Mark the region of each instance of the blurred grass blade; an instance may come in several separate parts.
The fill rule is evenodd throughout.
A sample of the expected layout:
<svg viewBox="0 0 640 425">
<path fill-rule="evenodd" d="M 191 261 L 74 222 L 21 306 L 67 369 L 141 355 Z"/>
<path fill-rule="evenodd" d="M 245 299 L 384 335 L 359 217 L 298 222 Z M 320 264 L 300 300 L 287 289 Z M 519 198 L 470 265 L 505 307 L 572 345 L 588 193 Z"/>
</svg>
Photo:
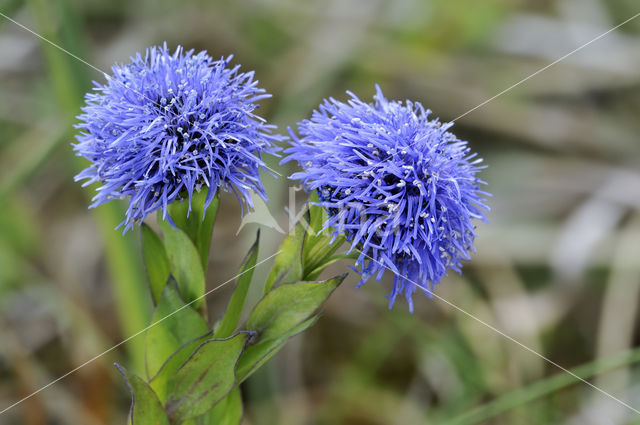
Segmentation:
<svg viewBox="0 0 640 425">
<path fill-rule="evenodd" d="M 125 335 L 132 335 L 147 327 L 151 307 L 139 247 L 132 232 L 124 235 L 114 230 L 114 226 L 121 221 L 124 216 L 121 207 L 115 204 L 108 204 L 94 210 L 97 216 L 106 250 L 109 275 L 113 284 L 119 321 Z M 144 341 L 139 338 L 131 341 L 127 344 L 130 355 L 129 363 L 132 370 L 137 373 L 144 373 Z"/>
<path fill-rule="evenodd" d="M 225 338 L 230 336 L 238 325 L 252 279 L 258 254 L 259 246 L 260 232 L 258 231 L 255 241 L 244 260 L 240 268 L 236 288 L 233 293 L 219 327 L 215 333 L 215 338 Z"/>
<path fill-rule="evenodd" d="M 54 122 L 50 122 L 41 127 L 35 128 L 13 142 L 10 148 L 3 150 L 2 159 L 0 166 L 0 204 L 4 203 L 13 192 L 24 184 L 51 156 L 62 140 L 66 140 L 67 129 Z"/>
<path fill-rule="evenodd" d="M 81 21 L 67 0 L 27 0 L 38 27 L 33 29 L 48 40 L 81 57 L 85 49 L 81 41 L 85 39 Z M 84 92 L 90 87 L 89 70 L 87 66 L 71 56 L 46 42 L 42 41 L 43 50 L 49 69 L 52 81 L 52 88 L 65 113 L 70 114 L 67 118 L 70 123 L 79 112 Z"/>
<path fill-rule="evenodd" d="M 548 378 L 540 380 L 526 387 L 508 393 L 490 402 L 473 409 L 449 421 L 445 420 L 442 424 L 449 425 L 470 425 L 484 423 L 490 419 L 517 407 L 525 405 L 535 400 L 546 396 L 574 384 L 581 383 L 579 379 L 565 372 L 559 372 Z M 628 365 L 640 362 L 640 349 L 634 349 L 612 357 L 588 363 L 575 368 L 570 371 L 584 380 L 588 379 L 598 374 L 610 371 Z"/>
<path fill-rule="evenodd" d="M 116 301 L 116 308 L 123 334 L 131 335 L 146 327 L 150 309 L 140 251 L 130 231 L 125 237 L 114 230 L 124 217 L 124 211 L 119 204 L 111 202 L 96 209 L 95 214 L 105 247 L 108 270 L 113 284 Z M 64 121 L 67 125 L 71 126 L 82 105 L 82 95 L 89 87 L 88 67 L 47 43 L 43 41 L 42 46 L 51 76 L 53 90 L 62 109 Z M 34 15 L 35 28 L 42 36 L 55 43 L 62 45 L 80 57 L 84 56 L 84 50 L 80 44 L 85 38 L 80 22 L 74 10 L 65 0 L 29 0 L 27 3 Z M 131 369 L 138 373 L 144 373 L 144 340 L 134 339 L 126 345 L 130 360 Z M 69 159 L 72 163 L 74 172 L 79 172 L 87 165 L 86 161 L 69 155 Z M 83 191 L 89 200 L 91 196 L 88 191 Z"/>
<path fill-rule="evenodd" d="M 164 287 L 170 275 L 170 267 L 166 252 L 163 243 L 154 230 L 144 223 L 141 226 L 143 242 L 143 255 L 153 300 L 156 305 L 159 301 Z"/>
</svg>

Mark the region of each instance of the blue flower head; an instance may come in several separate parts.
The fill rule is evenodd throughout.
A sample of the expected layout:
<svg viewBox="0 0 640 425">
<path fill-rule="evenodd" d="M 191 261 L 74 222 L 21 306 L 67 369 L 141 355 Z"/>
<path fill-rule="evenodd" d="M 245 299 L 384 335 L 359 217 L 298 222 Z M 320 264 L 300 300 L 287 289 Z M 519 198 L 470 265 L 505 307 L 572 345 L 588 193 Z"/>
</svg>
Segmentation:
<svg viewBox="0 0 640 425">
<path fill-rule="evenodd" d="M 362 278 L 360 285 L 375 275 L 378 281 L 388 267 L 395 274 L 390 298 L 390 308 L 399 294 L 403 292 L 413 312 L 412 295 L 418 287 L 430 296 L 433 288 L 450 269 L 460 272 L 462 259 L 468 260 L 475 237 L 473 219 L 485 220 L 484 192 L 479 188 L 484 184 L 475 174 L 484 167 L 468 146 L 449 131 L 453 123 L 443 124 L 436 119 L 429 119 L 430 112 L 419 103 L 388 101 L 378 86 L 374 104 L 365 103 L 349 92 L 352 98 L 346 104 L 334 99 L 326 100 L 312 116 L 298 124 L 298 136 L 292 132 L 292 146 L 285 151 L 289 156 L 283 161 L 296 160 L 304 170 L 294 173 L 291 178 L 300 180 L 308 190 L 317 190 L 321 204 L 330 213 L 324 228 L 332 228 L 335 236 L 342 233 L 351 243 L 351 249 L 359 249 L 361 253 L 356 263 Z"/>
<path fill-rule="evenodd" d="M 118 198 L 129 198 L 129 203 L 124 222 L 125 231 L 154 211 L 162 209 L 164 218 L 171 220 L 167 213 L 167 206 L 174 201 L 188 199 L 189 205 L 194 191 L 207 190 L 205 207 L 212 201 L 219 187 L 234 192 L 241 204 L 252 207 L 251 190 L 266 198 L 258 172 L 265 167 L 261 157 L 262 152 L 275 153 L 273 142 L 281 138 L 270 133 L 274 128 L 254 113 L 257 101 L 270 96 L 256 84 L 253 72 L 239 73 L 239 66 L 228 67 L 231 57 L 215 61 L 205 52 L 184 51 L 180 46 L 172 54 L 165 45 L 161 47 L 150 47 L 144 55 L 138 54 L 129 63 L 114 66 L 105 84 L 94 83 L 94 91 L 86 95 L 86 104 L 76 126 L 81 132 L 74 147 L 77 154 L 91 161 L 91 165 L 76 176 L 76 180 L 86 180 L 84 186 L 97 182 L 101 184 L 91 208 Z"/>
</svg>

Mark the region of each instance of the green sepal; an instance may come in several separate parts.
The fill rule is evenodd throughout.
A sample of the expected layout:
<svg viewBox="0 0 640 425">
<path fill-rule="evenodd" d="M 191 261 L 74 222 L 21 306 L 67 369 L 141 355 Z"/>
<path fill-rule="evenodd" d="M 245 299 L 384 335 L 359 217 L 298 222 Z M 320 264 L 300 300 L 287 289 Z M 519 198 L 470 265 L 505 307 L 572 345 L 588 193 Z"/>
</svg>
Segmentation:
<svg viewBox="0 0 640 425">
<path fill-rule="evenodd" d="M 169 419 L 160 401 L 153 390 L 143 379 L 116 363 L 115 365 L 122 375 L 131 393 L 132 401 L 130 411 L 130 419 L 131 425 L 170 425 Z"/>
<path fill-rule="evenodd" d="M 210 331 L 206 321 L 190 306 L 186 305 L 171 281 L 165 287 L 159 302 L 153 314 L 151 324 L 147 331 L 145 345 L 145 358 L 147 377 L 154 377 L 170 356 L 186 343 Z"/>
<path fill-rule="evenodd" d="M 189 206 L 188 199 L 181 202 L 174 202 L 168 206 L 168 212 L 177 227 L 184 231 L 197 248 L 201 262 L 202 267 L 206 272 L 212 233 L 219 206 L 219 197 L 216 193 L 205 213 L 204 207 L 207 194 L 206 190 L 193 193 L 191 203 L 191 212 L 188 211 Z"/>
<path fill-rule="evenodd" d="M 258 230 L 254 244 L 250 248 L 248 253 L 243 261 L 239 271 L 236 287 L 232 295 L 227 308 L 219 326 L 215 332 L 215 338 L 225 338 L 230 336 L 236 328 L 240 319 L 242 313 L 257 261 L 259 247 L 260 231 Z"/>
<path fill-rule="evenodd" d="M 156 305 L 161 297 L 162 291 L 169 277 L 170 271 L 170 264 L 162 241 L 155 231 L 143 222 L 140 229 L 142 229 L 143 253 L 144 261 L 154 305 Z"/>
<path fill-rule="evenodd" d="M 196 309 L 202 304 L 205 287 L 205 276 L 198 251 L 193 243 L 185 232 L 179 228 L 174 228 L 168 221 L 162 220 L 158 220 L 163 231 L 165 248 L 168 255 L 171 272 L 178 284 L 180 294 L 187 303 L 192 302 Z"/>
<path fill-rule="evenodd" d="M 171 420 L 179 423 L 187 419 L 201 415 L 213 408 L 216 403 L 224 398 L 234 386 L 236 381 L 235 376 L 236 364 L 248 338 L 249 333 L 243 332 L 226 339 L 213 339 L 203 342 L 190 357 L 171 377 L 169 381 L 169 394 L 166 404 L 166 410 Z"/>
</svg>

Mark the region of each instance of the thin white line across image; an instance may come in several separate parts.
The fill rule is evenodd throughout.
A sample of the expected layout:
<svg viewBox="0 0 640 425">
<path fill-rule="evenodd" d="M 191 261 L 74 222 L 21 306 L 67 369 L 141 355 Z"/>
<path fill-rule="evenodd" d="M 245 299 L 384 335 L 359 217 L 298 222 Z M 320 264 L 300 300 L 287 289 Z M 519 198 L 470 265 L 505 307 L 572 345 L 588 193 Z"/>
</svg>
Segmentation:
<svg viewBox="0 0 640 425">
<path fill-rule="evenodd" d="M 534 350 L 470 313 L 438 295 L 429 291 L 435 298 L 443 302 L 476 321 L 549 363 L 638 414 L 640 411 L 582 378 Z M 34 392 L 0 411 L 2 414 L 51 386 L 90 363 L 108 353 L 179 311 L 232 281 L 239 276 L 249 271 L 277 255 L 278 252 L 263 260 L 250 269 L 243 272 L 207 292 L 202 296 L 159 320 L 151 325 L 134 334 L 98 355 L 92 358 Z M 609 30 L 528 76 L 452 120 L 454 122 L 480 108 L 551 67 L 600 39 L 638 17 L 640 12 Z M 33 34 L 41 39 L 102 74 L 109 79 L 108 74 L 63 48 L 0 12 L 1 16 Z M 406 279 L 422 289 L 428 290 L 410 279 L 402 276 Z M 389 160 L 394 155 L 379 162 L 379 164 Z M 147 97 L 130 88 L 129 89 L 146 98 Z M 277 175 L 283 176 L 279 173 L 266 167 Z M 378 261 L 368 256 L 373 261 Z M 390 269 L 382 264 L 386 268 Z"/>
</svg>

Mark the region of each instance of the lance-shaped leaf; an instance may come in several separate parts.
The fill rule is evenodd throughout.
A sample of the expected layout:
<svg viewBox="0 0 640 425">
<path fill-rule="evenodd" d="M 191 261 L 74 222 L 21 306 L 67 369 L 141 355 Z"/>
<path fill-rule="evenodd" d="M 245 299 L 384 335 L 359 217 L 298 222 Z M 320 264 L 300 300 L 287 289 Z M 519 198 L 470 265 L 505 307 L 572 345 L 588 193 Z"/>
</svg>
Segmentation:
<svg viewBox="0 0 640 425">
<path fill-rule="evenodd" d="M 166 410 L 171 420 L 176 422 L 180 422 L 203 414 L 212 408 L 216 403 L 226 396 L 235 384 L 235 372 L 236 364 L 246 342 L 248 333 L 239 333 L 225 340 L 215 339 L 204 342 L 169 380 L 169 394 L 166 404 Z"/>
<path fill-rule="evenodd" d="M 161 220 L 160 225 L 163 231 L 165 248 L 168 256 L 172 274 L 177 282 L 181 295 L 186 302 L 194 301 L 193 305 L 196 309 L 201 305 L 203 296 L 205 289 L 205 278 L 203 269 L 198 251 L 186 233 L 178 228 L 173 228 L 168 221 Z"/>
<path fill-rule="evenodd" d="M 195 425 L 240 425 L 243 415 L 243 408 L 241 394 L 239 388 L 235 387 L 226 397 L 219 402 L 209 411 L 195 420 Z"/>
<path fill-rule="evenodd" d="M 156 375 L 151 378 L 150 385 L 157 395 L 161 402 L 165 402 L 168 395 L 168 390 L 169 380 L 171 377 L 193 353 L 201 344 L 207 340 L 212 338 L 212 332 L 210 331 L 205 334 L 188 342 L 183 345 L 168 358 L 162 365 Z"/>
<path fill-rule="evenodd" d="M 245 379 L 279 350 L 289 338 L 304 330 L 313 324 L 318 316 L 311 317 L 321 305 L 345 278 L 346 274 L 321 282 L 300 282 L 279 286 L 267 294 L 256 306 L 248 319 L 247 329 L 258 333 L 252 340 L 252 344 L 248 346 L 241 356 L 238 366 L 237 376 L 240 382 Z"/>
<path fill-rule="evenodd" d="M 187 201 L 179 202 L 174 202 L 168 206 L 168 211 L 170 215 L 177 227 L 184 231 L 194 244 L 199 254 L 203 270 L 207 270 L 207 263 L 211 240 L 212 232 L 216 217 L 219 205 L 219 198 L 217 194 L 205 211 L 205 206 L 207 191 L 204 190 L 200 192 L 194 192 L 191 201 L 191 212 L 188 211 L 189 205 Z"/>
<path fill-rule="evenodd" d="M 132 398 L 132 402 L 130 410 L 130 417 L 131 425 L 170 425 L 169 419 L 161 403 L 155 393 L 143 379 L 116 363 L 115 365 L 123 376 L 131 393 Z"/>
<path fill-rule="evenodd" d="M 239 321 L 243 309 L 255 268 L 259 247 L 260 232 L 258 231 L 255 242 L 250 249 L 241 266 L 238 276 L 236 288 L 233 293 L 226 311 L 220 324 L 215 333 L 215 338 L 225 338 L 231 335 L 235 329 Z"/>
<path fill-rule="evenodd" d="M 170 266 L 163 243 L 156 233 L 147 225 L 143 222 L 142 226 L 143 252 L 144 260 L 154 304 L 157 304 L 161 296 L 164 287 L 169 277 L 170 271 Z"/>
<path fill-rule="evenodd" d="M 264 340 L 281 336 L 311 316 L 346 277 L 346 273 L 328 280 L 319 282 L 300 282 L 279 286 L 270 292 L 256 305 L 247 322 L 247 329 L 258 333 L 259 340 Z"/>
<path fill-rule="evenodd" d="M 151 324 L 147 332 L 145 345 L 146 349 L 146 365 L 148 377 L 153 377 L 172 354 L 188 342 L 208 332 L 209 328 L 206 322 L 192 307 L 185 304 L 171 281 L 165 287 L 159 302 L 153 314 Z"/>
<path fill-rule="evenodd" d="M 306 231 L 301 221 L 294 228 L 292 232 L 287 235 L 283 241 L 275 258 L 274 263 L 265 283 L 264 292 L 266 294 L 273 288 L 274 284 L 281 280 L 289 274 L 291 280 L 296 281 L 302 279 L 303 272 L 302 253 Z"/>
<path fill-rule="evenodd" d="M 253 345 L 248 345 L 243 352 L 238 362 L 236 374 L 238 383 L 242 382 L 279 351 L 289 339 L 305 330 L 314 324 L 320 316 L 320 313 L 304 321 L 278 337 L 260 341 Z"/>
</svg>

